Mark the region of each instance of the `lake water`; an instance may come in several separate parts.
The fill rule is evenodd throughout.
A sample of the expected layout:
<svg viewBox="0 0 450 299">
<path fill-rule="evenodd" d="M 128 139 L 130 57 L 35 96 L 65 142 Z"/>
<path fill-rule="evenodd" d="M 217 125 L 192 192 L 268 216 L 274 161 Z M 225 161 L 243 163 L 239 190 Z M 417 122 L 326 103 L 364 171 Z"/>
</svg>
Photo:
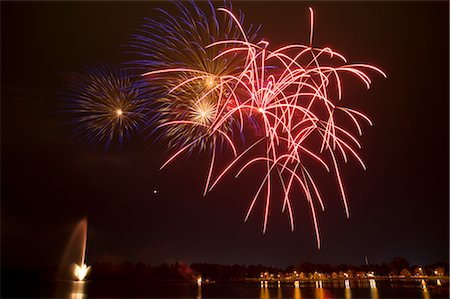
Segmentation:
<svg viewBox="0 0 450 299">
<path fill-rule="evenodd" d="M 349 280 L 351 281 L 307 282 L 302 282 L 297 289 L 293 283 L 281 283 L 280 287 L 276 282 L 269 282 L 268 287 L 261 287 L 259 282 L 219 283 L 205 284 L 198 286 L 194 283 L 177 283 L 163 282 L 159 283 L 151 282 L 117 282 L 88 281 L 84 282 L 62 281 L 57 281 L 45 283 L 15 282 L 10 282 L 2 285 L 2 298 L 65 298 L 76 299 L 99 298 L 193 298 L 197 299 L 208 298 L 254 298 L 265 299 L 274 298 L 279 299 L 286 298 L 299 299 L 310 298 L 323 299 L 328 298 L 332 299 L 337 298 L 349 299 L 354 298 L 369 298 L 373 299 L 392 298 L 449 298 L 448 282 L 444 280 L 441 286 L 437 285 L 436 280 L 427 281 L 427 287 L 423 288 L 420 280 L 399 281 L 379 280 L 375 281 L 361 280 Z"/>
</svg>

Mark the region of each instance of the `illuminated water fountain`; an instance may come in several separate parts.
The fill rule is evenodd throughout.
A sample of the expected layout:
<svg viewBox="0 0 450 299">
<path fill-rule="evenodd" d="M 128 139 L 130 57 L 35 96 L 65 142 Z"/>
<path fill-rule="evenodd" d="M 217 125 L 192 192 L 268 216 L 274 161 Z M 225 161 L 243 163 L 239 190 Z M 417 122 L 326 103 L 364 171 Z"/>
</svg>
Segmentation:
<svg viewBox="0 0 450 299">
<path fill-rule="evenodd" d="M 86 265 L 85 261 L 86 257 L 87 233 L 87 218 L 83 218 L 77 225 L 69 240 L 68 244 L 65 250 L 63 257 L 61 261 L 60 269 L 58 277 L 60 279 L 74 279 L 78 281 L 84 281 L 90 269 L 90 267 Z"/>
</svg>

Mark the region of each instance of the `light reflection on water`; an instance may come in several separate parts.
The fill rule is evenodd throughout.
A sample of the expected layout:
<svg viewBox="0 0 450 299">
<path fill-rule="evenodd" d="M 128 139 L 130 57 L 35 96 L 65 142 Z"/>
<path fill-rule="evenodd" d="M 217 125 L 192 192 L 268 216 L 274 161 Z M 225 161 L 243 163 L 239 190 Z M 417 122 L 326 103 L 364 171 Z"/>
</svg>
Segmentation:
<svg viewBox="0 0 450 299">
<path fill-rule="evenodd" d="M 381 296 L 375 279 L 370 279 L 366 281 L 352 281 L 346 280 L 337 285 L 332 282 L 315 281 L 308 285 L 302 283 L 299 287 L 294 283 L 283 283 L 282 287 L 273 282 L 269 282 L 268 287 L 265 282 L 260 289 L 259 299 L 287 298 L 302 299 L 302 294 L 308 298 L 322 299 L 339 298 L 351 299 L 364 298 L 377 299 L 388 298 L 398 298 L 402 297 L 407 298 L 412 298 L 406 294 L 404 296 L 400 293 L 390 294 L 386 298 L 386 292 L 383 292 L 385 295 Z M 431 295 L 428 288 L 421 288 L 420 285 L 415 286 L 409 285 L 410 286 L 405 286 L 407 291 L 416 291 L 414 298 L 424 297 L 422 299 L 428 299 L 442 297 L 442 295 L 437 296 Z M 352 290 L 351 286 L 353 286 L 356 295 L 352 296 Z M 397 287 L 393 289 L 397 291 L 402 290 L 401 288 Z M 384 285 L 390 285 L 388 281 Z M 401 296 L 397 297 L 398 294 Z"/>
<path fill-rule="evenodd" d="M 324 299 L 325 297 L 325 292 L 323 288 L 319 287 L 320 288 L 316 287 L 315 294 L 315 298 L 320 299 Z"/>
<path fill-rule="evenodd" d="M 421 298 L 425 299 L 448 298 L 448 281 L 442 279 L 440 287 L 435 280 L 427 280 L 424 288 L 420 280 L 400 281 L 393 281 L 392 287 L 390 280 L 377 280 L 358 283 L 358 280 L 344 280 L 338 284 L 325 280 L 321 283 L 314 281 L 300 281 L 296 285 L 295 281 L 283 282 L 278 286 L 277 281 L 269 281 L 261 286 L 259 282 L 225 283 L 203 284 L 198 287 L 195 283 L 145 282 L 132 282 L 126 281 L 122 282 L 98 281 L 58 281 L 46 286 L 34 287 L 28 284 L 25 289 L 23 285 L 17 284 L 15 294 L 19 294 L 17 290 L 27 290 L 27 296 L 16 296 L 25 298 L 36 297 L 51 297 L 71 299 L 106 298 L 114 297 L 119 298 L 194 298 L 198 299 L 219 298 L 292 299 L 312 298 L 319 299 L 334 299 L 338 298 L 351 299 L 369 298 L 374 299 L 399 298 Z M 48 291 L 47 293 L 39 292 L 39 288 Z M 359 288 L 358 284 L 368 286 L 364 288 Z M 33 287 L 35 291 L 29 292 Z"/>
<path fill-rule="evenodd" d="M 345 299 L 350 299 L 352 298 L 351 293 L 351 291 L 349 287 L 347 288 L 345 288 Z"/>
<path fill-rule="evenodd" d="M 260 299 L 270 299 L 269 290 L 270 289 L 263 287 L 265 288 L 261 288 L 260 295 Z"/>
<path fill-rule="evenodd" d="M 323 288 L 323 285 L 321 281 L 316 281 L 314 291 L 314 299 L 337 298 L 336 295 L 331 294 L 328 290 Z M 370 285 L 370 299 L 380 299 L 378 291 L 375 280 L 370 280 L 368 285 Z M 274 298 L 270 296 L 270 287 L 266 287 L 263 283 L 264 287 L 260 288 L 260 294 L 259 299 L 267 299 Z M 345 281 L 344 296 L 345 299 L 351 299 L 352 297 L 350 285 L 348 280 Z M 293 290 L 292 299 L 301 299 L 301 288 L 294 286 Z M 276 299 L 286 298 L 290 297 L 283 297 L 283 289 L 278 285 Z M 426 298 L 424 294 L 424 299 L 428 299 L 430 298 L 429 294 Z M 288 291 L 293 289 L 287 288 Z M 335 287 L 332 289 L 340 289 Z M 333 286 L 337 286 L 334 283 Z"/>
<path fill-rule="evenodd" d="M 371 299 L 379 299 L 378 289 L 375 287 L 376 288 L 371 288 L 370 292 L 371 296 Z"/>
<path fill-rule="evenodd" d="M 350 283 L 348 279 L 347 278 L 344 282 L 345 288 L 348 289 L 350 288 Z"/>
<path fill-rule="evenodd" d="M 72 290 L 69 297 L 71 299 L 84 299 L 86 298 L 85 287 L 85 282 L 83 281 L 73 281 L 72 284 Z"/>
<path fill-rule="evenodd" d="M 282 294 L 282 290 L 280 286 L 280 284 L 278 284 L 277 295 L 277 299 L 281 299 L 283 298 Z"/>
<path fill-rule="evenodd" d="M 377 288 L 375 279 L 369 279 L 370 288 L 375 288 L 376 289 Z"/>
<path fill-rule="evenodd" d="M 197 288 L 197 294 L 196 298 L 199 299 L 203 298 L 202 297 L 202 291 L 201 284 L 199 284 Z"/>
<path fill-rule="evenodd" d="M 370 289 L 371 289 L 370 294 L 371 292 L 371 298 L 374 299 L 379 299 L 378 288 L 377 290 L 376 281 L 373 279 L 369 279 Z"/>
<path fill-rule="evenodd" d="M 423 298 L 426 299 L 430 299 L 431 298 L 429 293 L 427 289 L 424 289 L 423 292 Z"/>
</svg>

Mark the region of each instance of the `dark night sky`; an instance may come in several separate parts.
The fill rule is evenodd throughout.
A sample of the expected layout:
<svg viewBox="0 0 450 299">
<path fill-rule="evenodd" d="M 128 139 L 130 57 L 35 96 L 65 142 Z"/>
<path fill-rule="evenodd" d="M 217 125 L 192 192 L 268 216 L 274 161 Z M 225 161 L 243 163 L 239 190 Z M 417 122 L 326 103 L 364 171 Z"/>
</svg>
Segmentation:
<svg viewBox="0 0 450 299">
<path fill-rule="evenodd" d="M 281 214 L 279 202 L 272 211 L 268 233 L 262 234 L 262 206 L 258 206 L 247 224 L 242 221 L 258 182 L 252 172 L 238 180 L 226 180 L 204 199 L 201 195 L 207 167 L 204 156 L 195 154 L 188 159 L 180 159 L 163 171 L 157 171 L 168 155 L 163 145 L 136 140 L 126 145 L 122 151 L 93 149 L 71 138 L 72 132 L 65 115 L 61 111 L 64 104 L 60 96 L 64 73 L 100 63 L 119 64 L 127 58 L 123 53 L 130 34 L 143 23 L 143 18 L 155 16 L 154 7 L 165 7 L 168 3 L 150 2 L 62 2 L 7 2 L 1 1 L 1 168 L 1 254 L 3 267 L 23 267 L 56 264 L 77 221 L 87 215 L 89 220 L 87 261 L 142 261 L 154 264 L 174 261 L 261 264 L 281 266 L 307 261 L 362 264 L 366 255 L 373 264 L 388 261 L 397 256 L 404 256 L 413 263 L 422 264 L 448 260 L 449 240 L 449 149 L 448 2 L 234 2 L 234 8 L 242 9 L 246 15 L 245 24 L 263 24 L 261 34 L 276 47 L 290 43 L 307 43 L 309 30 L 308 5 L 312 6 L 316 12 L 315 41 L 316 46 L 329 46 L 344 54 L 352 62 L 368 62 L 380 67 L 389 74 L 387 79 L 374 75 L 372 88 L 368 91 L 355 79 L 343 83 L 350 104 L 369 115 L 376 126 L 364 128 L 361 155 L 369 167 L 365 173 L 353 161 L 343 168 L 349 198 L 351 217 L 346 219 L 333 177 L 327 173 L 318 181 L 326 202 L 326 211 L 319 214 L 323 248 L 317 251 L 309 210 L 303 197 L 296 201 L 296 232 L 290 232 L 287 215 Z"/>
</svg>

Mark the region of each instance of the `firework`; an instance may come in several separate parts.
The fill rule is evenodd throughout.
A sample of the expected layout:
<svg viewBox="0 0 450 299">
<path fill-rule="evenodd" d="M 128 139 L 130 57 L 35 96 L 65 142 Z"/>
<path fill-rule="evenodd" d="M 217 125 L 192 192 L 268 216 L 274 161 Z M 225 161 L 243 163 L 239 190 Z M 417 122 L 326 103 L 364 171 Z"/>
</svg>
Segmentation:
<svg viewBox="0 0 450 299">
<path fill-rule="evenodd" d="M 232 140 L 230 143 L 235 153 L 235 158 L 219 173 L 213 175 L 215 152 L 213 153 L 204 193 L 212 190 L 222 177 L 233 168 L 237 168 L 236 177 L 249 167 L 260 162 L 265 166 L 266 171 L 247 212 L 245 220 L 247 220 L 257 201 L 262 195 L 265 189 L 263 232 L 267 229 L 273 185 L 279 183 L 284 191 L 283 200 L 283 211 L 287 209 L 290 220 L 291 229 L 294 230 L 294 218 L 291 200 L 292 189 L 297 185 L 305 196 L 310 207 L 318 247 L 320 247 L 320 236 L 316 211 L 318 205 L 323 211 L 325 206 L 314 178 L 308 169 L 308 160 L 312 160 L 323 166 L 326 171 L 334 173 L 347 217 L 349 217 L 347 199 L 339 164 L 341 158 L 345 163 L 351 155 L 365 168 L 363 161 L 358 155 L 355 148 L 361 147 L 358 140 L 348 129 L 339 124 L 335 115 L 342 114 L 348 117 L 354 124 L 359 134 L 362 134 L 361 121 L 371 122 L 365 115 L 355 110 L 337 105 L 342 97 L 342 73 L 349 73 L 355 75 L 369 88 L 371 83 L 366 71 L 370 70 L 385 75 L 379 68 L 365 64 L 348 64 L 344 56 L 329 48 L 313 48 L 313 12 L 311 8 L 311 29 L 309 45 L 294 44 L 270 51 L 268 42 L 262 41 L 255 44 L 249 41 L 238 19 L 227 8 L 221 8 L 234 22 L 241 33 L 240 38 L 222 40 L 206 45 L 207 49 L 222 48 L 211 61 L 220 61 L 229 57 L 241 57 L 240 61 L 245 63 L 238 71 L 218 76 L 213 88 L 220 91 L 218 101 L 221 105 L 204 106 L 199 113 L 197 107 L 206 96 L 192 102 L 185 110 L 192 114 L 189 120 L 172 120 L 170 124 L 189 124 L 196 123 L 207 128 L 210 136 L 223 131 L 224 125 L 231 122 L 237 122 L 241 132 L 247 133 L 252 132 L 251 128 L 245 130 L 245 124 L 259 123 L 258 128 L 262 128 L 262 137 L 237 151 Z M 164 68 L 144 74 L 151 75 L 182 73 L 187 76 L 171 89 L 189 97 L 193 94 L 184 90 L 186 85 L 208 76 L 207 72 L 185 68 Z M 178 156 L 188 148 L 192 147 L 196 139 L 184 145 L 163 166 Z M 211 112 L 213 117 L 206 117 L 206 106 Z M 332 89 L 336 89 L 337 98 L 332 97 Z M 228 95 L 222 97 L 224 89 Z M 265 154 L 261 155 L 261 147 Z"/>
<path fill-rule="evenodd" d="M 256 30 L 243 28 L 243 14 L 233 15 L 230 2 L 224 2 L 224 6 L 217 8 L 209 2 L 203 4 L 208 8 L 202 9 L 193 2 L 186 5 L 175 1 L 176 15 L 160 9 L 161 18 L 150 20 L 134 35 L 130 48 L 140 59 L 131 62 L 131 67 L 141 75 L 139 81 L 134 83 L 126 72 L 107 69 L 93 69 L 88 74 L 78 76 L 71 94 L 72 112 L 76 114 L 79 130 L 87 139 L 108 144 L 121 141 L 142 127 L 147 116 L 153 134 L 168 141 L 173 152 L 161 169 L 184 154 L 194 151 L 207 151 L 210 162 L 204 190 L 204 195 L 215 187 L 223 177 L 232 173 L 237 177 L 249 168 L 259 164 L 263 165 L 265 170 L 244 219 L 249 218 L 257 203 L 263 198 L 264 210 L 262 231 L 266 233 L 275 187 L 281 188 L 282 210 L 287 211 L 291 229 L 295 228 L 293 205 L 293 195 L 297 189 L 303 194 L 310 208 L 317 244 L 320 249 L 320 236 L 317 212 L 326 208 L 311 167 L 319 167 L 334 175 L 345 213 L 349 218 L 349 211 L 341 168 L 342 163 L 354 158 L 365 170 L 365 165 L 357 151 L 361 147 L 358 138 L 365 123 L 373 125 L 368 117 L 355 109 L 343 106 L 343 73 L 353 75 L 369 88 L 371 84 L 370 73 L 385 75 L 379 68 L 368 64 L 352 64 L 340 53 L 330 48 L 315 47 L 313 42 L 314 14 L 310 7 L 310 33 L 308 45 L 294 44 L 271 50 L 268 41 L 256 41 Z M 227 162 L 219 150 L 225 144 L 234 156 Z M 243 136 L 239 143 L 236 136 Z M 220 157 L 221 166 L 216 165 Z M 349 120 L 353 127 L 348 128 Z"/>
<path fill-rule="evenodd" d="M 227 80 L 236 86 L 233 91 L 240 91 L 232 95 L 239 98 L 239 104 L 222 117 L 213 129 L 217 128 L 230 117 L 244 109 L 249 114 L 259 114 L 260 127 L 263 128 L 263 137 L 250 146 L 232 161 L 210 186 L 210 191 L 225 174 L 240 161 L 243 166 L 238 168 L 237 177 L 249 166 L 258 163 L 263 163 L 267 171 L 251 203 L 245 218 L 247 220 L 257 200 L 265 187 L 265 208 L 263 228 L 266 232 L 272 194 L 272 185 L 279 181 L 284 191 L 283 210 L 287 209 L 289 214 L 291 229 L 295 227 L 290 195 L 296 183 L 306 198 L 311 209 L 318 248 L 320 245 L 320 237 L 316 212 L 317 204 L 323 210 L 325 206 L 313 177 L 307 167 L 307 161 L 312 159 L 329 171 L 334 173 L 347 217 L 349 212 L 343 181 L 339 166 L 339 156 L 345 163 L 351 155 L 365 168 L 363 161 L 358 155 L 355 148 L 361 147 L 358 140 L 348 129 L 339 124 L 335 115 L 342 114 L 348 117 L 355 126 L 359 134 L 362 135 L 361 121 L 371 122 L 363 113 L 338 105 L 342 97 L 342 73 L 355 74 L 369 89 L 371 81 L 366 72 L 373 71 L 386 76 L 379 68 L 365 64 L 348 64 L 344 56 L 329 48 L 313 48 L 313 12 L 311 8 L 311 25 L 310 42 L 309 46 L 294 44 L 271 51 L 268 50 L 269 42 L 261 42 L 253 45 L 247 39 L 226 41 L 236 46 L 221 53 L 216 57 L 237 53 L 245 53 L 247 64 L 239 75 L 227 76 Z M 261 144 L 265 144 L 264 155 L 260 155 L 253 148 Z M 226 13 L 233 19 L 232 11 L 221 9 Z M 336 89 L 337 98 L 331 97 L 333 88 Z M 222 44 L 216 41 L 211 47 Z"/>
<path fill-rule="evenodd" d="M 361 80 L 369 89 L 371 82 L 367 70 L 385 75 L 379 68 L 366 64 L 349 64 L 343 55 L 329 48 L 318 48 L 313 46 L 313 32 L 314 16 L 311 8 L 311 27 L 309 45 L 294 44 L 270 51 L 267 41 L 253 42 L 254 36 L 249 36 L 243 28 L 241 20 L 233 14 L 228 7 L 218 9 L 228 20 L 225 27 L 231 33 L 213 38 L 211 32 L 220 32 L 220 30 L 207 30 L 205 25 L 197 32 L 198 24 L 210 24 L 201 11 L 196 10 L 192 16 L 185 6 L 176 4 L 186 19 L 179 23 L 167 13 L 166 17 L 172 22 L 176 22 L 164 45 L 173 51 L 159 49 L 164 42 L 159 38 L 150 46 L 145 38 L 139 36 L 146 48 L 156 53 L 157 61 L 143 66 L 149 69 L 142 75 L 154 85 L 152 91 L 159 90 L 162 96 L 157 100 L 158 127 L 163 129 L 176 151 L 162 167 L 166 165 L 185 152 L 198 147 L 212 149 L 211 160 L 204 193 L 211 191 L 224 175 L 235 168 L 237 177 L 248 168 L 255 164 L 263 164 L 266 170 L 245 217 L 247 221 L 259 198 L 264 196 L 264 210 L 263 233 L 267 230 L 273 185 L 280 184 L 283 191 L 283 211 L 288 210 L 291 229 L 294 230 L 294 214 L 291 201 L 292 190 L 298 187 L 304 195 L 310 207 L 317 245 L 320 249 L 320 237 L 316 207 L 324 210 L 325 206 L 314 178 L 309 169 L 310 161 L 314 161 L 335 176 L 346 216 L 349 217 L 348 203 L 340 168 L 341 161 L 347 162 L 350 157 L 355 158 L 365 170 L 365 164 L 356 152 L 360 145 L 356 136 L 339 122 L 336 116 L 341 114 L 349 118 L 356 128 L 358 135 L 362 134 L 361 121 L 372 123 L 363 113 L 338 105 L 342 97 L 342 73 L 349 73 Z M 228 163 L 221 172 L 215 172 L 216 148 L 218 139 L 226 140 L 236 157 Z M 237 130 L 252 142 L 237 147 L 234 138 L 233 129 Z M 168 28 L 152 22 L 151 28 Z M 187 54 L 175 49 L 174 44 L 179 49 L 188 49 Z M 219 23 L 212 23 L 214 28 L 219 28 Z M 168 34 L 158 34 L 165 39 Z M 163 80 L 166 84 L 160 85 L 159 80 Z M 188 26 L 189 30 L 182 30 L 184 26 Z M 214 11 L 213 18 L 218 19 Z"/>
<path fill-rule="evenodd" d="M 121 145 L 124 140 L 130 138 L 133 133 L 140 129 L 145 125 L 146 115 L 146 103 L 138 87 L 134 85 L 132 77 L 128 72 L 122 69 L 116 69 L 105 66 L 88 68 L 84 73 L 75 74 L 71 77 L 70 84 L 65 95 L 68 101 L 68 110 L 71 114 L 73 118 L 73 122 L 77 128 L 76 134 L 93 145 L 103 144 L 106 148 L 113 144 Z"/>
<path fill-rule="evenodd" d="M 196 149 L 211 151 L 224 142 L 230 145 L 230 141 L 233 137 L 233 128 L 236 122 L 231 118 L 221 124 L 220 128 L 212 132 L 210 128 L 221 112 L 236 104 L 226 99 L 232 87 L 222 83 L 221 78 L 225 75 L 237 73 L 245 64 L 240 55 L 230 55 L 226 58 L 220 59 L 214 59 L 221 50 L 228 48 L 226 42 L 219 47 L 209 48 L 207 46 L 217 41 L 223 41 L 241 38 L 243 33 L 233 20 L 222 14 L 218 14 L 212 2 L 203 3 L 204 9 L 193 2 L 185 4 L 178 2 L 174 2 L 176 12 L 174 15 L 160 9 L 161 19 L 149 19 L 140 31 L 133 36 L 133 41 L 130 46 L 137 55 L 143 59 L 132 62 L 133 67 L 144 74 L 141 84 L 152 99 L 152 121 L 158 132 L 169 142 L 169 146 L 174 149 L 185 148 L 187 152 Z M 244 33 L 254 39 L 256 30 L 249 29 Z M 223 5 L 231 10 L 231 2 L 225 1 Z M 243 15 L 240 13 L 238 22 L 243 23 Z"/>
</svg>

